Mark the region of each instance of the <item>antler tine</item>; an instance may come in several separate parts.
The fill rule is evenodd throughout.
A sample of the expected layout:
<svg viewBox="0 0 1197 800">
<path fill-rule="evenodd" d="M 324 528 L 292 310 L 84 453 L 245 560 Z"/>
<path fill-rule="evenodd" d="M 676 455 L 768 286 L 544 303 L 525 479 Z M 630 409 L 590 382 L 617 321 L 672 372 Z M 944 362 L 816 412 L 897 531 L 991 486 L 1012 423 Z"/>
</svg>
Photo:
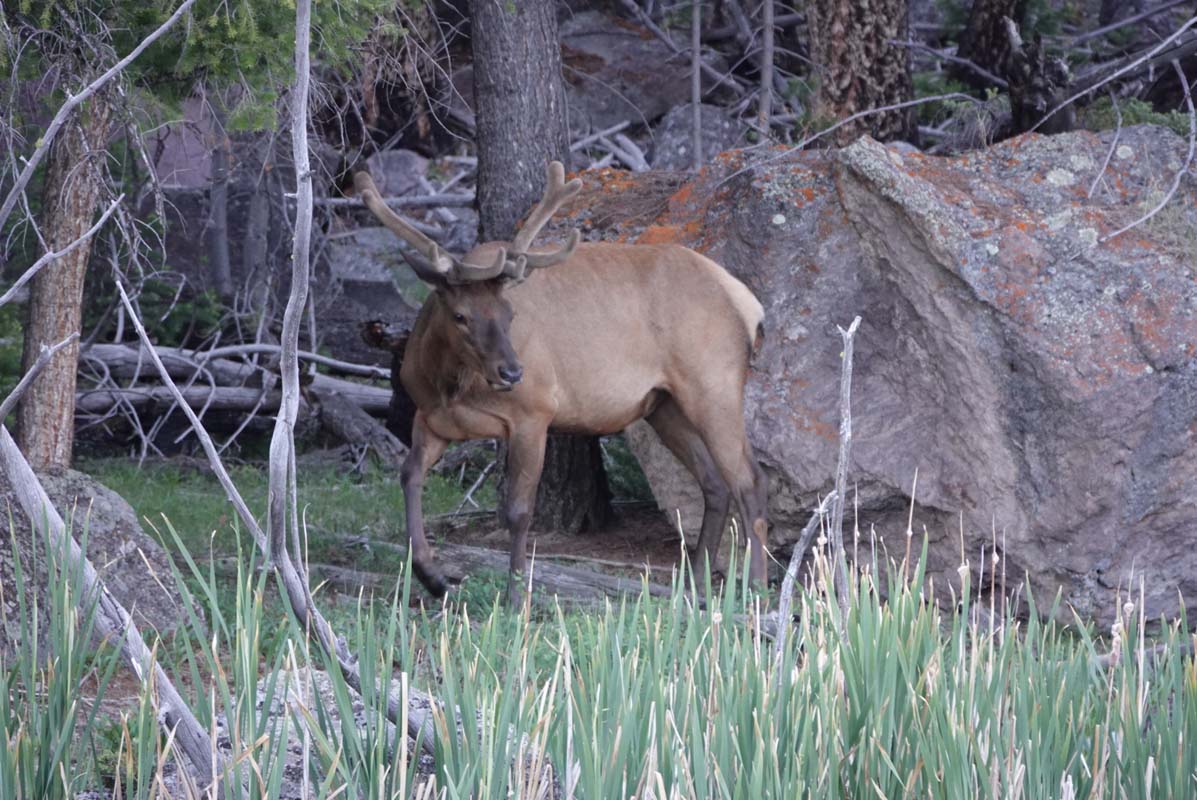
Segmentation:
<svg viewBox="0 0 1197 800">
<path fill-rule="evenodd" d="M 494 263 L 488 266 L 472 265 L 459 261 L 453 267 L 446 276 L 449 283 L 457 285 L 488 280 L 497 277 L 504 272 L 508 264 L 507 252 L 506 248 L 499 248 Z"/>
<path fill-rule="evenodd" d="M 459 261 L 451 255 L 444 252 L 435 242 L 404 220 L 385 204 L 377 187 L 371 176 L 365 172 L 357 172 L 354 176 L 354 184 L 357 194 L 376 217 L 387 227 L 415 250 L 419 257 L 406 259 L 421 278 L 425 280 L 432 280 L 437 276 L 444 277 L 458 265 Z M 426 270 L 432 274 L 425 275 Z"/>
<path fill-rule="evenodd" d="M 543 227 L 562 206 L 579 192 L 582 186 L 581 180 L 576 178 L 567 183 L 564 182 L 564 167 L 560 161 L 552 161 L 548 166 L 545 192 L 541 200 L 529 215 L 527 222 L 516 236 L 512 244 L 513 253 L 527 254 L 530 246 Z"/>
<path fill-rule="evenodd" d="M 571 231 L 565 245 L 556 251 L 545 253 L 529 253 L 523 254 L 525 258 L 528 269 L 538 269 L 555 265 L 569 258 L 579 242 L 581 237 L 577 229 Z"/>
</svg>

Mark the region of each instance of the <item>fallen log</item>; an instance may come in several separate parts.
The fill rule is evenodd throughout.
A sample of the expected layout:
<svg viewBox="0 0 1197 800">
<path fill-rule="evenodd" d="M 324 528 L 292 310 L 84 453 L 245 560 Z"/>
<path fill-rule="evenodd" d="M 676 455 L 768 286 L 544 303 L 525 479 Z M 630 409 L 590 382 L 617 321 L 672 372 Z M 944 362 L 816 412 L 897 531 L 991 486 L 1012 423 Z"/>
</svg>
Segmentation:
<svg viewBox="0 0 1197 800">
<path fill-rule="evenodd" d="M 321 424 L 331 434 L 344 442 L 373 450 L 387 468 L 396 469 L 401 467 L 408 450 L 399 439 L 357 403 L 340 392 L 316 389 L 309 392 L 318 404 Z"/>
<path fill-rule="evenodd" d="M 268 344 L 247 344 L 222 347 L 207 351 L 201 351 L 159 346 L 155 348 L 173 379 L 188 379 L 198 370 L 206 371 L 219 385 L 242 384 L 260 368 L 229 357 L 257 354 L 276 355 L 279 351 L 279 346 Z M 153 373 L 153 365 L 144 349 L 136 345 L 96 343 L 81 353 L 81 359 L 99 361 L 116 377 L 126 379 Z M 391 370 L 382 367 L 352 363 L 305 351 L 298 351 L 299 360 L 322 364 L 339 373 L 389 380 Z"/>
<path fill-rule="evenodd" d="M 280 395 L 278 390 L 269 390 L 263 399 L 261 387 L 193 385 L 180 390 L 190 408 L 223 411 L 253 411 L 272 412 L 278 410 Z M 76 396 L 76 413 L 94 415 L 105 414 L 122 403 L 137 409 L 158 405 L 168 405 L 174 402 L 174 397 L 168 387 L 157 385 L 114 388 L 108 387 L 80 390 Z M 336 394 L 370 414 L 386 415 L 392 394 L 390 390 L 318 374 L 312 377 L 309 389 L 319 393 Z"/>
</svg>

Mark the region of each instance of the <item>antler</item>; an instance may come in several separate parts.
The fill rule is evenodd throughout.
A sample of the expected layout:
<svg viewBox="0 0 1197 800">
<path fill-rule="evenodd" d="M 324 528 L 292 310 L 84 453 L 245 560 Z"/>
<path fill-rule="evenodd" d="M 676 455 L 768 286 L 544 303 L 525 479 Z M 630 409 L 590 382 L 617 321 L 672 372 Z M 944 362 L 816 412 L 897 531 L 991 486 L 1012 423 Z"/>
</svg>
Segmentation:
<svg viewBox="0 0 1197 800">
<path fill-rule="evenodd" d="M 386 205 L 376 185 L 368 173 L 360 171 L 354 175 L 354 184 L 357 194 L 376 217 L 416 252 L 404 252 L 404 257 L 420 279 L 431 284 L 448 283 L 457 285 L 496 278 L 506 270 L 518 269 L 522 277 L 524 259 L 518 258 L 509 262 L 506 249 L 500 248 L 494 263 L 484 266 L 467 264 L 457 257 L 441 249 L 439 245 L 402 218 Z"/>
<path fill-rule="evenodd" d="M 580 240 L 580 236 L 577 230 L 571 232 L 565 245 L 556 251 L 545 253 L 530 253 L 529 248 L 541 230 L 558 210 L 582 189 L 582 180 L 575 178 L 568 183 L 564 182 L 564 168 L 561 162 L 555 160 L 548 165 L 545 194 L 529 215 L 528 220 L 516 236 L 512 244 L 512 253 L 525 258 L 527 269 L 543 268 L 559 263 L 569 257 Z M 523 278 L 524 269 L 520 269 L 516 278 Z M 513 275 L 510 268 L 508 274 Z"/>
</svg>

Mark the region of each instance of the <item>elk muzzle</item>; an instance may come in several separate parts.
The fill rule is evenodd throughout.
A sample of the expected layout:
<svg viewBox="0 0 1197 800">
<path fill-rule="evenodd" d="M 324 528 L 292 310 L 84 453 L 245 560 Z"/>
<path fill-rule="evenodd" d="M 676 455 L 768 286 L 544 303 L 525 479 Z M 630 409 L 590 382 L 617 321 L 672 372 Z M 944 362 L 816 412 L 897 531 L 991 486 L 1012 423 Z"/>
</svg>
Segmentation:
<svg viewBox="0 0 1197 800">
<path fill-rule="evenodd" d="M 503 383 L 495 388 L 505 391 L 509 391 L 522 380 L 523 374 L 523 368 L 518 364 L 512 365 L 502 365 L 497 370 L 499 377 Z"/>
</svg>

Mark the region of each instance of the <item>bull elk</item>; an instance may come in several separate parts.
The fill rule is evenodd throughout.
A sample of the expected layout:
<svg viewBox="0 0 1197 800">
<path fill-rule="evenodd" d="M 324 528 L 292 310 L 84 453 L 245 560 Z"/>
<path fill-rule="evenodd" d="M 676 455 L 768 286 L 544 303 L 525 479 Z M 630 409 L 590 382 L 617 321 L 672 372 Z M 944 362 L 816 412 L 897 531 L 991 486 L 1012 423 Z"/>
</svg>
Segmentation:
<svg viewBox="0 0 1197 800">
<path fill-rule="evenodd" d="M 749 534 L 749 575 L 757 583 L 766 580 L 766 477 L 755 459 L 744 428 L 743 392 L 751 358 L 762 336 L 763 308 L 748 288 L 713 261 L 682 246 L 581 243 L 575 229 L 560 248 L 532 247 L 534 239 L 558 209 L 581 189 L 580 179 L 565 183 L 562 164 L 549 164 L 546 192 L 512 242 L 487 242 L 460 257 L 451 255 L 392 211 L 384 202 L 368 173 L 355 174 L 355 191 L 375 216 L 413 249 L 404 257 L 420 278 L 435 290 L 421 308 L 404 354 L 400 380 L 416 404 L 411 450 L 401 471 L 413 568 L 418 578 L 437 597 L 447 588 L 425 535 L 420 498 L 425 477 L 450 442 L 489 438 L 507 439 L 508 492 L 501 515 L 511 534 L 509 601 L 518 602 L 523 595 L 527 537 L 549 432 L 610 435 L 643 417 L 698 481 L 704 498 L 704 516 L 694 556 L 716 557 L 733 499 Z"/>
</svg>

